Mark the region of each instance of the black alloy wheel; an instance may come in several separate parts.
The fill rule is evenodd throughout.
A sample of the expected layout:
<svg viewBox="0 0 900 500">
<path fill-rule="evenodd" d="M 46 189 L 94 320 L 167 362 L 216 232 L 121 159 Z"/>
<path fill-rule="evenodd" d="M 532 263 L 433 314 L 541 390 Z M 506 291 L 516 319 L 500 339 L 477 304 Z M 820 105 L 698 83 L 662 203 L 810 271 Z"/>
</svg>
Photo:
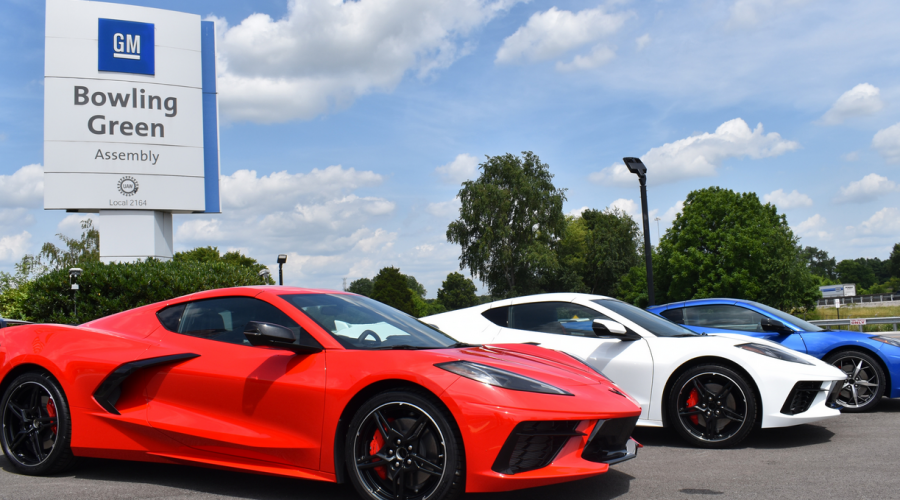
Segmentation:
<svg viewBox="0 0 900 500">
<path fill-rule="evenodd" d="M 461 436 L 448 411 L 426 394 L 410 390 L 393 390 L 378 394 L 364 404 L 358 411 L 351 422 L 346 440 L 346 463 L 351 480 L 360 494 L 373 500 L 445 500 L 458 497 L 464 492 L 465 472 Z"/>
<path fill-rule="evenodd" d="M 67 402 L 57 383 L 48 374 L 26 373 L 16 378 L 7 388 L 0 404 L 2 411 L 2 432 L 0 432 L 0 443 L 7 458 L 19 472 L 30 475 L 43 475 L 57 473 L 71 466 L 76 461 L 70 449 L 71 435 L 71 420 Z"/>
<path fill-rule="evenodd" d="M 718 365 L 700 365 L 687 370 L 675 382 L 669 395 L 669 422 L 684 439 L 696 446 L 706 448 L 726 448 L 736 445 L 744 439 L 752 429 L 757 416 L 757 403 L 755 394 L 742 375 L 727 367 Z"/>
<path fill-rule="evenodd" d="M 880 401 L 886 389 L 886 379 L 880 364 L 868 354 L 860 351 L 841 351 L 828 356 L 825 361 L 842 370 L 848 377 L 836 400 L 844 412 L 864 412 L 873 409 Z"/>
</svg>

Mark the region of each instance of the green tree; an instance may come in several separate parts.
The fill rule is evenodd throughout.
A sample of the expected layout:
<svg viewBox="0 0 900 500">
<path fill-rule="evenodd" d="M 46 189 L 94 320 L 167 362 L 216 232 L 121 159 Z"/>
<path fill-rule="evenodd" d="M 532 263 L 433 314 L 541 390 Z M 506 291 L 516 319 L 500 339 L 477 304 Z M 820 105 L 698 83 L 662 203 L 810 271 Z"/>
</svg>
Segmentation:
<svg viewBox="0 0 900 500">
<path fill-rule="evenodd" d="M 860 290 L 869 288 L 878 281 L 872 268 L 866 265 L 864 259 L 858 259 L 854 260 L 846 259 L 839 262 L 836 267 L 836 271 L 839 281 L 846 284 L 855 283 Z"/>
<path fill-rule="evenodd" d="M 585 286 L 583 276 L 585 272 L 588 236 L 589 232 L 582 217 L 566 216 L 566 224 L 561 236 L 554 246 L 556 255 L 556 268 L 545 279 L 541 284 L 541 288 L 547 292 L 567 292 L 586 293 L 590 290 Z"/>
<path fill-rule="evenodd" d="M 461 246 L 460 269 L 468 268 L 474 276 L 487 285 L 493 296 L 514 296 L 539 290 L 540 282 L 559 267 L 552 244 L 561 236 L 566 224 L 562 210 L 566 190 L 554 187 L 548 165 L 540 162 L 539 157 L 531 152 L 523 152 L 523 157 L 508 154 L 488 158 L 479 167 L 481 173 L 477 180 L 464 182 L 458 196 L 461 202 L 460 217 L 449 225 L 446 235 L 448 240 Z"/>
<path fill-rule="evenodd" d="M 374 279 L 371 298 L 409 314 L 415 316 L 418 312 L 413 300 L 414 293 L 408 288 L 408 281 L 400 272 L 398 268 L 390 267 L 386 267 L 381 269 Z"/>
<path fill-rule="evenodd" d="M 836 279 L 835 266 L 836 268 L 836 261 L 834 257 L 829 257 L 828 253 L 815 247 L 806 246 L 802 248 L 801 255 L 808 268 L 813 274 L 833 280 Z"/>
<path fill-rule="evenodd" d="M 80 267 L 90 262 L 99 262 L 99 231 L 93 227 L 92 219 L 86 219 L 81 221 L 82 235 L 78 238 L 72 238 L 60 233 L 56 235 L 62 242 L 63 246 L 59 247 L 50 242 L 44 243 L 38 256 L 25 256 L 32 261 L 29 265 L 36 275 L 61 269 L 67 270 L 74 267 Z"/>
<path fill-rule="evenodd" d="M 477 288 L 473 282 L 460 273 L 456 272 L 451 272 L 443 282 L 437 293 L 437 298 L 440 303 L 449 310 L 455 310 L 473 306 L 478 304 L 478 298 L 476 295 Z"/>
<path fill-rule="evenodd" d="M 889 257 L 889 266 L 890 272 L 892 277 L 900 277 L 900 243 L 896 243 L 893 247 L 892 251 Z"/>
<path fill-rule="evenodd" d="M 616 297 L 621 300 L 641 308 L 646 308 L 649 304 L 649 298 L 647 284 L 647 279 L 646 266 L 642 264 L 633 266 L 625 275 L 621 277 L 618 284 Z"/>
<path fill-rule="evenodd" d="M 176 252 L 173 258 L 175 262 L 196 263 L 210 263 L 221 262 L 237 266 L 245 267 L 257 273 L 268 267 L 260 263 L 255 259 L 244 255 L 238 251 L 230 251 L 221 256 L 218 247 L 208 246 L 206 247 L 199 247 L 183 252 Z M 270 275 L 267 280 L 267 284 L 275 284 L 274 278 Z"/>
<path fill-rule="evenodd" d="M 800 249 L 784 215 L 778 213 L 774 205 L 761 203 L 755 193 L 737 193 L 717 186 L 688 193 L 682 210 L 661 240 L 654 271 L 659 274 L 656 291 L 659 303 L 699 298 L 716 297 L 742 298 L 758 301 L 783 310 L 814 307 L 816 299 L 821 296 L 815 279 L 801 256 Z"/>
<path fill-rule="evenodd" d="M 424 300 L 424 298 L 427 293 L 427 291 L 423 285 L 416 280 L 416 278 L 410 275 L 403 275 L 407 280 L 407 284 L 411 291 L 415 294 L 420 298 Z"/>
<path fill-rule="evenodd" d="M 620 279 L 639 263 L 642 255 L 642 234 L 636 222 L 631 216 L 616 208 L 608 208 L 604 211 L 586 210 L 582 215 L 587 231 L 584 280 L 591 293 L 614 296 Z"/>
<path fill-rule="evenodd" d="M 351 282 L 347 289 L 347 291 L 368 297 L 371 297 L 373 288 L 373 281 L 368 278 L 361 278 Z"/>
</svg>

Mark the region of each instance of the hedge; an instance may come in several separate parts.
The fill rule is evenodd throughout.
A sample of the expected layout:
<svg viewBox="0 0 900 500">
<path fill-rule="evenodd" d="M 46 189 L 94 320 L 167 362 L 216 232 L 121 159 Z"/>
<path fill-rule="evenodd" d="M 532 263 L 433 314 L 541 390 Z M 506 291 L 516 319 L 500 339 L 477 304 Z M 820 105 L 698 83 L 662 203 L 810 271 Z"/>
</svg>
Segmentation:
<svg viewBox="0 0 900 500">
<path fill-rule="evenodd" d="M 28 319 L 36 322 L 77 324 L 137 307 L 200 291 L 218 288 L 261 284 L 261 279 L 253 268 L 221 262 L 204 263 L 149 260 L 144 262 L 103 264 L 94 262 L 83 265 L 83 273 L 77 281 L 80 288 L 77 292 L 72 291 L 67 270 L 63 269 L 48 273 L 34 280 L 28 290 L 28 297 L 22 307 Z M 73 294 L 77 302 L 77 318 L 74 314 Z"/>
</svg>

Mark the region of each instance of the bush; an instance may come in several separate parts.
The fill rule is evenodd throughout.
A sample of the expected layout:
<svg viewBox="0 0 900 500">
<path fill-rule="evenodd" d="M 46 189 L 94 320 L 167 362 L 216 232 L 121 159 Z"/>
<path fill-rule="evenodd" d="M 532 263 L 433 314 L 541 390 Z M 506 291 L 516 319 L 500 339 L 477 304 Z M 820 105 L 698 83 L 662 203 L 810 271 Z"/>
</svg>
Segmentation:
<svg viewBox="0 0 900 500">
<path fill-rule="evenodd" d="M 24 314 L 30 321 L 78 324 L 126 310 L 196 292 L 218 288 L 261 284 L 261 279 L 253 268 L 222 262 L 199 263 L 195 262 L 160 261 L 151 259 L 143 262 L 102 264 L 97 261 L 83 264 L 83 274 L 78 280 L 80 289 L 77 293 L 77 318 L 73 311 L 73 292 L 70 288 L 68 270 L 61 269 L 47 273 L 32 282 L 28 290 L 28 300 L 23 304 Z"/>
</svg>

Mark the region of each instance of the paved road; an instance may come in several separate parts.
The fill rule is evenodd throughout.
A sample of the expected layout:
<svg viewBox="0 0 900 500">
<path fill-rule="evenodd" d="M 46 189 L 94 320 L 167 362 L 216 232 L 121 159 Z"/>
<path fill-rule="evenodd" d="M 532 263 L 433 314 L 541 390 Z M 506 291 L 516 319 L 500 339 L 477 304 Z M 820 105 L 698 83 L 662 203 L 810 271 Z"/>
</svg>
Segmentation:
<svg viewBox="0 0 900 500">
<path fill-rule="evenodd" d="M 770 498 L 815 499 L 900 498 L 900 400 L 884 400 L 876 412 L 862 415 L 846 414 L 825 423 L 762 431 L 752 434 L 739 449 L 727 450 L 702 450 L 685 447 L 678 437 L 664 430 L 650 429 L 637 430 L 635 438 L 646 445 L 636 459 L 619 465 L 603 476 L 567 484 L 500 494 L 467 495 L 466 500 L 537 500 L 561 498 L 567 500 L 641 499 Z M 353 487 L 189 467 L 94 460 L 87 462 L 74 472 L 51 478 L 34 478 L 15 474 L 5 458 L 0 458 L 0 499 L 180 499 L 236 498 L 249 499 L 357 500 Z"/>
</svg>

